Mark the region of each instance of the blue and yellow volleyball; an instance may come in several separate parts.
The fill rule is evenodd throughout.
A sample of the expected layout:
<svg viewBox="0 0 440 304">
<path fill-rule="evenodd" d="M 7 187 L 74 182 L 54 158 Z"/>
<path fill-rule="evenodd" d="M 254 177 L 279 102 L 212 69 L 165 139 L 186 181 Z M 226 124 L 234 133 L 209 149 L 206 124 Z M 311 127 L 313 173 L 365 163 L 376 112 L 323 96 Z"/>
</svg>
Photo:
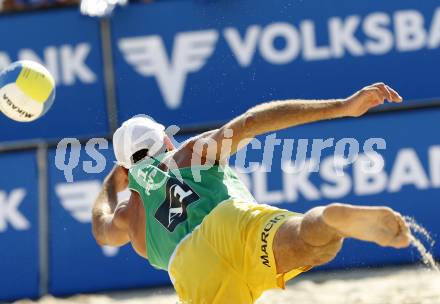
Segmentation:
<svg viewBox="0 0 440 304">
<path fill-rule="evenodd" d="M 53 103 L 55 96 L 55 80 L 48 70 L 42 65 L 36 62 L 24 60 L 15 62 L 11 64 L 0 73 L 0 111 L 4 113 L 7 117 L 19 122 L 28 122 L 33 121 L 41 117 L 49 110 Z"/>
</svg>

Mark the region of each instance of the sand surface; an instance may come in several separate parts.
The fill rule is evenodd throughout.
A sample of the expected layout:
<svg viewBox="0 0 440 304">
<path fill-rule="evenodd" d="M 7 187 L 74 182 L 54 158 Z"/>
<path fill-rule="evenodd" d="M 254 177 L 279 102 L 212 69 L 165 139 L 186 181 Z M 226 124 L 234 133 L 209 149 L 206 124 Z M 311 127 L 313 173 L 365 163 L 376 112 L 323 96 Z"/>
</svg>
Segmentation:
<svg viewBox="0 0 440 304">
<path fill-rule="evenodd" d="M 285 291 L 277 290 L 267 291 L 256 303 L 263 304 L 287 303 L 316 304 L 440 304 L 440 273 L 434 272 L 421 267 L 396 268 L 360 270 L 312 273 L 305 274 L 291 282 Z M 48 295 L 37 302 L 40 304 L 111 304 L 115 303 L 128 304 L 154 304 L 177 303 L 177 298 L 172 289 L 168 288 L 150 290 L 140 290 L 90 295 L 79 295 L 64 299 L 56 299 Z M 24 304 L 36 303 L 28 300 L 14 302 Z"/>
</svg>

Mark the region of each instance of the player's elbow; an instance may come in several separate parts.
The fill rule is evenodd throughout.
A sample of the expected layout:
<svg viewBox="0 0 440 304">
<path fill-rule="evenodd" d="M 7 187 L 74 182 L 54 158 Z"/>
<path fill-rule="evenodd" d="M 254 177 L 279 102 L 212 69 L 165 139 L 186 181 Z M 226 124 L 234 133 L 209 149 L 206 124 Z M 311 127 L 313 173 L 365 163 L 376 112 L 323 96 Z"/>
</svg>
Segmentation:
<svg viewBox="0 0 440 304">
<path fill-rule="evenodd" d="M 126 244 L 129 240 L 127 231 L 128 227 L 128 214 L 129 210 L 126 203 L 122 203 L 116 209 L 113 214 L 104 214 L 98 211 L 92 214 L 92 233 L 97 243 L 102 246 L 104 245 L 113 246 L 121 246 Z"/>
<path fill-rule="evenodd" d="M 92 233 L 97 244 L 101 246 L 107 245 L 107 243 L 103 235 L 103 234 L 100 233 L 98 229 L 96 229 L 93 225 L 92 229 Z"/>
<path fill-rule="evenodd" d="M 105 242 L 104 238 L 100 237 L 101 236 L 94 235 L 96 243 L 100 246 L 104 246 L 108 245 L 106 241 Z"/>
</svg>

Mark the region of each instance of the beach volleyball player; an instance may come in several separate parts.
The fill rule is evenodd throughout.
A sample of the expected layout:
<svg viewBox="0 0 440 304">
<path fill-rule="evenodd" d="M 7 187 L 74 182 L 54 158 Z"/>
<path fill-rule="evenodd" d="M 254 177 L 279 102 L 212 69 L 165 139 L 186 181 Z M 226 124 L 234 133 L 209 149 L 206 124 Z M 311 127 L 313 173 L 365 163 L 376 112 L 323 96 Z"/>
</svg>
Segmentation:
<svg viewBox="0 0 440 304">
<path fill-rule="evenodd" d="M 146 117 L 135 117 L 125 122 L 114 134 L 113 141 L 117 165 L 107 177 L 93 210 L 93 233 L 98 243 L 103 245 L 122 246 L 130 242 L 136 252 L 157 268 L 167 270 L 182 303 L 253 303 L 266 289 L 283 288 L 286 281 L 311 268 L 331 261 L 341 248 L 344 238 L 352 238 L 397 248 L 409 246 L 410 232 L 400 214 L 386 207 L 360 207 L 337 203 L 311 209 L 304 215 L 257 203 L 250 193 L 227 164 L 227 159 L 252 138 L 261 134 L 315 121 L 343 117 L 356 117 L 387 100 L 393 102 L 403 101 L 398 93 L 382 82 L 366 87 L 346 99 L 321 101 L 291 100 L 271 102 L 255 106 L 222 127 L 189 139 L 178 149 L 174 148 L 169 138 L 165 135 L 163 126 Z M 128 188 L 132 191 L 129 201 L 117 204 L 117 193 Z"/>
</svg>

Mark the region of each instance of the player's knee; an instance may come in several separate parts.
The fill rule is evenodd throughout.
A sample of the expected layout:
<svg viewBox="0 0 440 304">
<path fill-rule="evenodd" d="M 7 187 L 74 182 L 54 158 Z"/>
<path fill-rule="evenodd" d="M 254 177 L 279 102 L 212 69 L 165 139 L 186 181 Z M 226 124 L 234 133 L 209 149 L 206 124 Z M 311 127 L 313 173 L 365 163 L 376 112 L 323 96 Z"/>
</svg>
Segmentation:
<svg viewBox="0 0 440 304">
<path fill-rule="evenodd" d="M 300 238 L 310 245 L 318 247 L 323 246 L 338 238 L 338 236 L 333 229 L 330 229 L 323 219 L 323 214 L 327 207 L 317 207 L 308 211 L 305 215 L 301 222 L 300 229 Z"/>
<path fill-rule="evenodd" d="M 317 266 L 322 265 L 328 263 L 334 259 L 337 255 L 341 248 L 343 243 L 343 239 L 337 239 L 323 246 L 317 246 L 319 247 L 311 246 L 307 246 L 307 254 L 305 255 L 307 260 L 307 265 L 312 266 Z"/>
<path fill-rule="evenodd" d="M 292 269 L 304 266 L 317 266 L 325 264 L 329 262 L 335 258 L 341 248 L 344 239 L 338 238 L 333 240 L 322 246 L 314 246 L 309 244 L 298 238 L 293 238 L 293 239 L 275 242 L 274 247 L 275 258 L 277 262 L 277 268 L 278 272 L 286 272 Z"/>
<path fill-rule="evenodd" d="M 318 266 L 330 262 L 338 253 L 342 245 L 343 240 L 333 234 L 326 239 L 324 243 L 320 243 L 319 245 L 313 244 L 304 240 L 302 235 L 301 229 L 306 228 L 301 226 L 305 218 L 293 218 L 281 226 L 276 235 L 274 241 L 274 248 L 275 258 L 277 262 L 277 270 L 280 272 L 285 272 L 298 267 L 307 266 Z M 317 226 L 312 228 L 316 230 Z M 317 230 L 315 234 L 319 232 Z"/>
</svg>

